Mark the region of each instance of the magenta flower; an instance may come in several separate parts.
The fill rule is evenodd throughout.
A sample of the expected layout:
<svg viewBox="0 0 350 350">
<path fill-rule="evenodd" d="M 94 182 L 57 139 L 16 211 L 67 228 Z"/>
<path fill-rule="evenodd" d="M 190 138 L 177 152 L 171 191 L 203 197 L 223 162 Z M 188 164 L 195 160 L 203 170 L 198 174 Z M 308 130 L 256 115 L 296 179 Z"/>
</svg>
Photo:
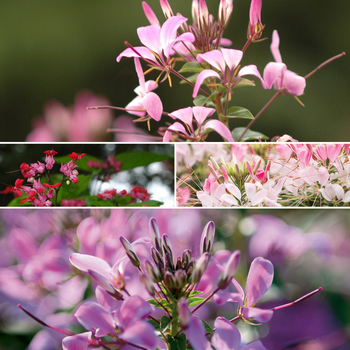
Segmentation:
<svg viewBox="0 0 350 350">
<path fill-rule="evenodd" d="M 140 85 L 134 90 L 138 96 L 134 99 L 126 106 L 126 110 L 130 113 L 138 116 L 143 117 L 147 114 L 151 116 L 154 120 L 159 121 L 161 118 L 163 107 L 162 103 L 159 97 L 154 93 L 150 91 L 154 90 L 157 86 L 157 83 L 152 80 L 145 82 L 145 80 L 141 65 L 138 58 L 136 57 L 134 58 L 136 71 L 138 76 Z"/>
<path fill-rule="evenodd" d="M 140 40 L 144 46 L 128 48 L 121 53 L 117 58 L 118 63 L 122 57 L 134 57 L 141 58 L 147 61 L 151 66 L 166 72 L 167 76 L 169 74 L 172 67 L 172 61 L 169 56 L 172 54 L 172 48 L 176 42 L 185 41 L 193 42 L 196 39 L 192 33 L 184 33 L 178 36 L 177 31 L 181 25 L 187 21 L 187 18 L 180 16 L 173 16 L 166 20 L 162 26 L 155 24 L 148 26 L 138 28 L 137 32 Z"/>
<path fill-rule="evenodd" d="M 267 64 L 264 70 L 264 76 L 265 86 L 263 85 L 265 89 L 270 89 L 273 85 L 276 90 L 278 90 L 299 96 L 303 94 L 306 84 L 306 80 L 302 77 L 291 71 L 287 70 L 287 66 L 282 62 L 282 60 L 279 49 L 279 39 L 278 32 L 274 29 L 272 42 L 271 47 L 271 51 L 274 57 L 276 62 L 271 62 Z"/>
<path fill-rule="evenodd" d="M 46 165 L 46 167 L 48 170 L 52 169 L 54 162 L 55 164 L 55 159 L 54 161 L 53 156 L 57 154 L 57 152 L 53 150 L 49 150 L 44 152 L 46 155 L 45 161 Z"/>
<path fill-rule="evenodd" d="M 243 51 L 239 50 L 222 48 L 221 50 L 212 50 L 212 51 L 197 55 L 197 61 L 201 64 L 203 60 L 222 73 L 222 77 L 215 71 L 211 69 L 205 69 L 198 75 L 193 92 L 192 96 L 196 98 L 200 87 L 207 78 L 218 78 L 231 94 L 232 89 L 240 80 L 239 78 L 246 75 L 253 75 L 259 78 L 264 88 L 265 84 L 256 66 L 254 65 L 249 65 L 241 68 L 235 77 L 235 71 L 243 57 Z"/>
<path fill-rule="evenodd" d="M 217 120 L 211 120 L 203 124 L 205 120 L 212 115 L 216 110 L 212 108 L 202 107 L 188 107 L 186 108 L 180 109 L 169 114 L 173 119 L 178 119 L 183 122 L 185 126 L 180 122 L 176 122 L 169 127 L 166 131 L 163 138 L 163 142 L 169 142 L 172 134 L 176 134 L 186 139 L 189 139 L 195 141 L 202 141 L 205 137 L 209 130 L 209 129 L 213 129 L 225 139 L 230 142 L 234 141 L 230 131 L 221 121 Z M 193 121 L 195 121 L 198 127 L 195 131 L 193 125 Z"/>
</svg>

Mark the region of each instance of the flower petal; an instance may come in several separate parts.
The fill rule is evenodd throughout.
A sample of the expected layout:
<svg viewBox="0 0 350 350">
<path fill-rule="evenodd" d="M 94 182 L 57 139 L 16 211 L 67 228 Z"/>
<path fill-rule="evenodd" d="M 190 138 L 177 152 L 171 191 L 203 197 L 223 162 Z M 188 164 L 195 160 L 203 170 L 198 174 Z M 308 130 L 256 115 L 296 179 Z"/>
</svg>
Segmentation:
<svg viewBox="0 0 350 350">
<path fill-rule="evenodd" d="M 225 72 L 225 69 L 226 63 L 222 52 L 218 50 L 213 50 L 202 54 L 198 54 L 196 57 L 198 62 L 200 63 L 204 60 L 212 66 L 223 73 Z"/>
<path fill-rule="evenodd" d="M 212 350 L 212 348 L 209 342 L 206 337 L 205 333 L 205 329 L 203 324 L 200 319 L 195 316 L 192 316 L 191 319 L 190 323 L 188 327 L 185 331 L 187 338 L 189 341 L 191 345 L 194 350 Z"/>
<path fill-rule="evenodd" d="M 291 94 L 298 96 L 302 95 L 306 86 L 306 82 L 305 78 L 302 77 L 293 72 L 292 72 L 288 70 L 284 73 L 283 81 L 283 85 L 286 90 Z"/>
<path fill-rule="evenodd" d="M 192 108 L 194 117 L 196 120 L 198 124 L 199 128 L 200 128 L 204 121 L 209 117 L 214 114 L 216 110 L 213 108 L 203 107 L 197 106 Z"/>
<path fill-rule="evenodd" d="M 215 331 L 214 335 L 212 338 L 212 344 L 216 349 L 225 350 L 239 350 L 241 341 L 241 336 L 239 331 L 236 326 L 223 317 L 217 317 L 214 323 Z"/>
<path fill-rule="evenodd" d="M 206 69 L 199 73 L 199 74 L 196 80 L 192 96 L 194 99 L 197 95 L 200 87 L 207 78 L 211 77 L 215 77 L 221 80 L 221 79 L 220 75 L 216 72 L 212 70 L 208 69 Z"/>
<path fill-rule="evenodd" d="M 229 129 L 221 122 L 218 120 L 211 120 L 207 122 L 204 127 L 204 131 L 206 131 L 208 129 L 212 129 L 222 136 L 226 141 L 230 142 L 234 142 L 234 140 Z"/>
<path fill-rule="evenodd" d="M 273 315 L 273 310 L 262 309 L 253 307 L 247 307 L 249 308 L 244 307 L 242 310 L 243 317 L 247 319 L 253 319 L 258 322 L 261 323 L 266 323 L 270 321 Z"/>
<path fill-rule="evenodd" d="M 88 340 L 91 339 L 91 332 L 86 332 L 84 333 L 83 333 L 72 336 L 65 337 L 62 341 L 62 346 L 63 350 L 88 350 Z"/>
<path fill-rule="evenodd" d="M 274 270 L 273 265 L 270 261 L 260 257 L 255 258 L 251 264 L 247 279 L 246 287 L 246 291 L 247 305 L 248 307 L 256 303 L 267 291 L 270 287 L 272 283 L 274 274 Z"/>
<path fill-rule="evenodd" d="M 145 109 L 146 111 L 154 120 L 159 121 L 161 118 L 163 110 L 163 106 L 161 100 L 158 95 L 152 92 L 148 92 L 141 100 L 141 103 Z"/>
<path fill-rule="evenodd" d="M 287 67 L 285 64 L 281 63 L 269 62 L 266 66 L 264 70 L 263 77 L 265 83 L 265 87 L 264 85 L 262 86 L 266 89 L 270 89 L 274 83 L 278 80 L 278 82 L 275 86 L 277 89 L 281 87 L 281 78 L 283 77 L 284 73 L 287 69 Z"/>
<path fill-rule="evenodd" d="M 282 63 L 282 60 L 279 49 L 279 41 L 280 43 L 279 36 L 277 30 L 275 30 L 273 31 L 272 42 L 270 48 L 276 62 L 281 63 Z"/>
</svg>

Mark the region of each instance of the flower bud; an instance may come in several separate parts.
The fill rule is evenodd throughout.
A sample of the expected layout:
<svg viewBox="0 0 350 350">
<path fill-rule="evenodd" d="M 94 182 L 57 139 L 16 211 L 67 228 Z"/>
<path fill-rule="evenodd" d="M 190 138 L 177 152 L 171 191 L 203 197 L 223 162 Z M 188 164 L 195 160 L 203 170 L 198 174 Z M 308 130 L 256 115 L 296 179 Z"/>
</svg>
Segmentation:
<svg viewBox="0 0 350 350">
<path fill-rule="evenodd" d="M 199 22 L 198 26 L 202 34 L 203 34 L 209 31 L 209 13 L 207 5 L 205 1 L 206 0 L 199 0 Z"/>
<path fill-rule="evenodd" d="M 150 234 L 154 247 L 157 249 L 160 254 L 162 254 L 161 242 L 161 238 L 158 225 L 156 219 L 152 217 L 149 222 L 149 228 Z"/>
<path fill-rule="evenodd" d="M 209 221 L 206 225 L 203 230 L 200 243 L 200 250 L 201 254 L 202 254 L 206 252 L 210 253 L 214 243 L 215 229 L 215 225 L 213 221 Z"/>
<path fill-rule="evenodd" d="M 198 21 L 199 11 L 198 0 L 193 0 L 192 3 L 192 14 L 193 24 L 194 26 L 198 26 Z"/>
<path fill-rule="evenodd" d="M 177 289 L 181 289 L 185 286 L 187 278 L 186 272 L 184 270 L 180 269 L 175 272 L 175 288 Z"/>
<path fill-rule="evenodd" d="M 183 328 L 185 328 L 189 325 L 191 317 L 191 313 L 188 307 L 188 305 L 187 301 L 183 298 L 181 298 L 178 302 L 178 313 L 180 326 Z"/>
<path fill-rule="evenodd" d="M 160 0 L 160 4 L 165 17 L 167 18 L 165 19 L 167 19 L 173 16 L 173 13 L 171 8 L 167 0 Z"/>
<path fill-rule="evenodd" d="M 169 253 L 166 253 L 165 256 L 165 266 L 167 269 L 174 270 L 174 267 L 172 258 Z"/>
<path fill-rule="evenodd" d="M 177 260 L 175 268 L 175 270 L 181 269 L 182 265 L 182 262 L 180 257 L 178 257 Z"/>
<path fill-rule="evenodd" d="M 163 260 L 159 252 L 153 246 L 151 249 L 151 255 L 155 263 L 158 267 L 160 270 L 164 269 L 164 265 Z"/>
<path fill-rule="evenodd" d="M 164 275 L 164 282 L 166 286 L 170 289 L 173 289 L 175 286 L 175 280 L 174 276 L 170 271 L 166 271 Z"/>
<path fill-rule="evenodd" d="M 153 296 L 155 295 L 155 289 L 153 284 L 149 277 L 144 274 L 141 274 L 140 276 L 140 280 L 143 285 L 147 290 L 150 295 Z"/>
<path fill-rule="evenodd" d="M 219 166 L 213 157 L 210 157 L 210 159 L 212 163 L 213 168 L 218 171 L 220 172 L 221 170 Z"/>
<path fill-rule="evenodd" d="M 163 243 L 162 247 L 163 245 L 163 250 L 164 254 L 168 253 L 171 257 L 172 259 L 173 255 L 170 241 L 167 235 L 163 235 L 162 238 Z"/>
<path fill-rule="evenodd" d="M 223 28 L 226 28 L 229 22 L 233 9 L 233 0 L 221 0 L 219 6 L 218 17 L 218 21 L 219 25 Z"/>
<path fill-rule="evenodd" d="M 192 257 L 192 254 L 190 250 L 187 249 L 183 251 L 182 258 L 182 265 L 183 267 L 185 263 L 185 269 L 187 269 L 187 267 Z"/>
<path fill-rule="evenodd" d="M 152 265 L 149 261 L 146 261 L 145 264 L 145 268 L 147 272 L 149 277 L 153 280 L 153 282 L 157 283 L 161 281 L 162 281 L 162 275 L 160 271 L 157 266 Z"/>
<path fill-rule="evenodd" d="M 131 262 L 134 266 L 138 268 L 141 264 L 139 259 L 136 253 L 133 249 L 131 245 L 127 239 L 122 236 L 120 236 L 120 241 L 125 251 Z"/>
<path fill-rule="evenodd" d="M 240 251 L 236 249 L 231 255 L 226 265 L 224 273 L 221 277 L 217 286 L 221 289 L 226 289 L 229 284 L 236 271 L 237 268 L 240 260 Z"/>
<path fill-rule="evenodd" d="M 211 255 L 207 252 L 205 252 L 199 259 L 196 264 L 196 265 L 193 271 L 191 280 L 192 284 L 198 283 L 199 282 L 207 267 L 209 262 L 210 256 Z"/>
</svg>

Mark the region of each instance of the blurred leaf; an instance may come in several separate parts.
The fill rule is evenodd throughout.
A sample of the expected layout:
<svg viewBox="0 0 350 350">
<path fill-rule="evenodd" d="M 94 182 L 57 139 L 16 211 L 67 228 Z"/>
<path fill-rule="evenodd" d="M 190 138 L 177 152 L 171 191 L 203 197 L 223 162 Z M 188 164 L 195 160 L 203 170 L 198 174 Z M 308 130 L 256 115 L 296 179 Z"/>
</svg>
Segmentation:
<svg viewBox="0 0 350 350">
<path fill-rule="evenodd" d="M 171 350 L 186 350 L 186 342 L 187 344 L 186 335 L 183 333 L 181 333 L 175 338 L 170 335 L 167 336 L 170 347 Z"/>
<path fill-rule="evenodd" d="M 196 297 L 192 297 L 194 298 L 190 298 L 188 299 L 189 307 L 190 307 L 201 304 L 205 299 L 204 298 Z"/>
<path fill-rule="evenodd" d="M 234 118 L 249 119 L 251 120 L 255 118 L 254 117 L 251 112 L 247 109 L 242 107 L 234 106 L 235 107 L 230 107 L 227 111 L 226 115 L 219 115 L 222 117 Z"/>
<path fill-rule="evenodd" d="M 161 324 L 160 322 L 160 328 L 164 331 L 167 326 L 171 323 L 171 319 L 167 316 L 162 316 L 161 321 L 160 319 Z"/>
<path fill-rule="evenodd" d="M 206 333 L 211 333 L 211 335 L 214 331 L 213 330 L 205 320 L 201 319 L 201 320 L 205 327 Z"/>
<path fill-rule="evenodd" d="M 244 135 L 240 141 L 244 142 L 250 140 L 255 141 L 260 139 L 263 140 L 268 140 L 268 137 L 261 133 L 250 130 L 247 130 L 247 131 Z M 243 127 L 239 127 L 232 130 L 232 135 L 235 141 L 237 141 L 244 131 L 246 129 Z"/>
<path fill-rule="evenodd" d="M 186 77 L 187 80 L 194 84 L 195 84 L 196 81 L 198 76 L 198 73 L 194 74 L 188 77 Z M 182 80 L 181 79 L 180 84 L 189 84 L 186 81 Z"/>
<path fill-rule="evenodd" d="M 26 206 L 33 206 L 33 204 L 28 202 L 23 202 L 25 203 L 21 204 L 20 203 L 23 199 L 28 197 L 28 195 L 24 195 L 24 196 L 14 198 L 14 199 L 9 202 L 7 206 L 11 207 Z"/>
<path fill-rule="evenodd" d="M 198 73 L 202 71 L 204 69 L 199 63 L 195 62 L 188 62 L 183 65 L 183 66 L 179 71 L 179 73 L 188 72 L 194 72 Z"/>
<path fill-rule="evenodd" d="M 152 207 L 158 207 L 164 204 L 164 203 L 159 201 L 153 200 L 150 200 L 139 203 L 132 203 L 126 206 L 129 207 L 141 207 L 145 206 Z"/>
<path fill-rule="evenodd" d="M 141 166 L 146 166 L 152 163 L 159 162 L 169 159 L 173 159 L 173 155 L 155 153 L 143 151 L 137 151 L 133 152 L 127 152 L 121 153 L 115 156 L 115 160 L 122 162 L 121 170 L 126 170 L 135 168 Z"/>
<path fill-rule="evenodd" d="M 62 199 L 77 199 L 78 197 L 85 196 L 83 195 L 88 196 L 89 194 L 88 186 L 92 177 L 91 175 L 80 175 L 82 174 L 78 175 L 79 182 L 77 184 L 73 184 L 71 181 L 69 185 L 67 185 L 65 181 L 61 186 L 58 195 L 58 202 L 59 204 Z"/>
</svg>

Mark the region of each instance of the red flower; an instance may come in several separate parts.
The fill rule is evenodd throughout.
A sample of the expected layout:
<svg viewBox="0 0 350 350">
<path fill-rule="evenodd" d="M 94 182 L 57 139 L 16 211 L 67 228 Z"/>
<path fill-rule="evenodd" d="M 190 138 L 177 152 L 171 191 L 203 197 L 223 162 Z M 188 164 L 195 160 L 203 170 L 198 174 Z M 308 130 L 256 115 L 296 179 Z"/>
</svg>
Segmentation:
<svg viewBox="0 0 350 350">
<path fill-rule="evenodd" d="M 82 157 L 85 156 L 85 153 L 83 153 L 79 155 L 75 152 L 71 152 L 73 153 L 68 155 L 73 161 L 81 160 Z"/>
<path fill-rule="evenodd" d="M 12 187 L 11 191 L 17 193 L 18 196 L 22 196 L 22 192 L 21 194 L 20 189 L 24 181 L 24 179 L 17 179 L 15 183 L 15 185 L 16 186 Z"/>
</svg>

